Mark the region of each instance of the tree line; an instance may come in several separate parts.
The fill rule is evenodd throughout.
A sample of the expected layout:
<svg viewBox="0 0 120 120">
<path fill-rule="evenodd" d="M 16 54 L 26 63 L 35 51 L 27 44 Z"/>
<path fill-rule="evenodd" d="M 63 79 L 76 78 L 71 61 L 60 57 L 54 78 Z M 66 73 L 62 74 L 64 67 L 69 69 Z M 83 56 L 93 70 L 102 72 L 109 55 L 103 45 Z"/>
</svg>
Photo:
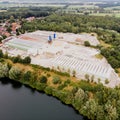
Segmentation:
<svg viewBox="0 0 120 120">
<path fill-rule="evenodd" d="M 9 53 L 6 53 L 4 54 L 1 49 L 0 51 L 0 58 L 3 59 L 1 58 L 5 59 L 9 59 L 14 63 L 19 63 L 26 64 L 30 64 L 31 62 L 31 58 L 28 56 L 24 57 L 26 58 L 21 58 L 21 56 L 20 55 L 14 56 L 12 57 L 7 54 Z"/>
<path fill-rule="evenodd" d="M 34 17 L 32 16 L 37 17 L 45 17 L 56 11 L 58 8 L 46 7 L 21 7 L 19 8 L 14 7 L 7 9 L 7 12 L 0 12 L 0 20 L 8 19 L 12 16 L 16 19 L 23 18 Z"/>
</svg>

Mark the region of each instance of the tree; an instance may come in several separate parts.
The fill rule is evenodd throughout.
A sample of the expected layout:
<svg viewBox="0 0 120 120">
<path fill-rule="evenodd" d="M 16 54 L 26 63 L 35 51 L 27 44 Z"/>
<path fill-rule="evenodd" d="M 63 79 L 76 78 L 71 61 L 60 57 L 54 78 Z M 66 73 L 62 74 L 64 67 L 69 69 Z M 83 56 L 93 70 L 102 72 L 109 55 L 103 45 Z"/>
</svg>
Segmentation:
<svg viewBox="0 0 120 120">
<path fill-rule="evenodd" d="M 10 23 L 16 22 L 15 21 L 14 16 L 10 16 Z"/>
<path fill-rule="evenodd" d="M 34 71 L 30 73 L 32 74 L 31 75 L 30 82 L 32 85 L 36 84 L 37 77 L 38 77 L 36 72 Z"/>
<path fill-rule="evenodd" d="M 16 34 L 18 37 L 20 35 L 19 31 L 17 31 Z"/>
<path fill-rule="evenodd" d="M 101 83 L 101 79 L 99 77 L 98 79 L 98 83 Z"/>
<path fill-rule="evenodd" d="M 108 61 L 111 65 L 113 68 L 118 68 L 119 66 L 119 61 L 112 56 L 111 55 L 108 59 Z"/>
<path fill-rule="evenodd" d="M 117 102 L 116 107 L 118 115 L 118 118 L 120 118 L 120 99 L 118 99 Z"/>
<path fill-rule="evenodd" d="M 89 41 L 85 41 L 84 44 L 85 46 L 89 47 L 90 45 Z"/>
<path fill-rule="evenodd" d="M 11 30 L 11 26 L 8 26 L 7 28 L 7 32 L 11 33 L 12 29 Z"/>
<path fill-rule="evenodd" d="M 109 80 L 107 78 L 105 81 L 105 84 L 108 84 L 109 82 Z"/>
<path fill-rule="evenodd" d="M 118 118 L 118 114 L 116 109 L 117 108 L 113 106 L 109 100 L 105 105 L 105 110 L 107 114 L 105 116 L 106 120 L 116 120 Z"/>
<path fill-rule="evenodd" d="M 0 36 L 0 43 L 2 43 L 3 38 Z"/>
<path fill-rule="evenodd" d="M 45 93 L 51 95 L 53 90 L 54 89 L 50 86 L 47 86 L 45 89 Z"/>
<path fill-rule="evenodd" d="M 3 56 L 3 53 L 1 49 L 0 51 L 0 58 L 4 57 Z"/>
<path fill-rule="evenodd" d="M 28 71 L 24 73 L 23 78 L 24 81 L 30 81 L 31 77 L 31 71 Z"/>
<path fill-rule="evenodd" d="M 4 58 L 8 59 L 8 56 L 9 58 L 7 51 L 4 55 Z"/>
<path fill-rule="evenodd" d="M 105 120 L 105 116 L 104 107 L 102 105 L 98 105 L 97 110 L 96 120 Z"/>
<path fill-rule="evenodd" d="M 47 77 L 45 76 L 41 76 L 40 79 L 40 83 L 47 83 Z"/>
<path fill-rule="evenodd" d="M 76 71 L 74 69 L 72 75 L 73 73 L 73 77 L 77 76 L 76 75 Z"/>
<path fill-rule="evenodd" d="M 9 78 L 15 80 L 20 80 L 22 71 L 21 70 L 20 68 L 16 67 L 13 66 L 10 70 L 9 73 Z"/>
<path fill-rule="evenodd" d="M 24 64 L 30 64 L 31 62 L 31 58 L 28 56 L 24 58 L 23 61 Z"/>
<path fill-rule="evenodd" d="M 68 73 L 70 73 L 70 69 L 68 67 Z"/>
<path fill-rule="evenodd" d="M 88 118 L 92 120 L 95 120 L 96 119 L 97 109 L 98 103 L 93 99 L 89 99 L 85 104 L 83 107 L 82 106 L 80 110 L 83 115 L 87 115 Z"/>
<path fill-rule="evenodd" d="M 60 67 L 58 66 L 57 67 L 57 68 L 60 72 Z"/>
<path fill-rule="evenodd" d="M 89 81 L 89 75 L 87 74 L 85 74 L 85 79 Z"/>
<path fill-rule="evenodd" d="M 82 105 L 86 100 L 87 96 L 85 92 L 80 88 L 79 88 L 77 92 L 75 94 L 74 101 L 74 105 L 76 108 L 80 108 Z"/>
<path fill-rule="evenodd" d="M 95 81 L 94 80 L 94 75 L 92 75 L 91 78 L 91 82 Z"/>
<path fill-rule="evenodd" d="M 2 35 L 2 38 L 5 39 L 8 37 L 6 35 Z"/>
<path fill-rule="evenodd" d="M 16 63 L 20 62 L 21 64 L 22 60 L 20 55 L 17 56 L 12 58 L 12 60 L 15 64 Z"/>
<path fill-rule="evenodd" d="M 89 15 L 89 12 L 85 12 L 84 15 Z"/>
<path fill-rule="evenodd" d="M 0 62 L 0 78 L 8 77 L 9 69 L 8 65 L 6 64 L 1 64 Z"/>
<path fill-rule="evenodd" d="M 53 80 L 53 84 L 60 84 L 61 82 L 61 81 L 60 77 L 56 76 L 54 76 L 52 82 Z"/>
</svg>

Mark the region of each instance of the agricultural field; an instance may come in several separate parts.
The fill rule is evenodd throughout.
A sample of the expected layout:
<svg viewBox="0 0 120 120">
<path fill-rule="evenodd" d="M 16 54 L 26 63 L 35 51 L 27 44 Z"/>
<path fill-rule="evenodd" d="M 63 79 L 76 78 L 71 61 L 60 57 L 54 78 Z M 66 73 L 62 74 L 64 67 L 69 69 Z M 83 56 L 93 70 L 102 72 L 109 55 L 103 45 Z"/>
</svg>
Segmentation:
<svg viewBox="0 0 120 120">
<path fill-rule="evenodd" d="M 30 6 L 35 7 L 64 7 L 66 5 L 58 4 L 46 4 L 32 3 L 25 3 L 27 4 L 19 3 L 20 4 L 13 3 L 3 4 L 5 3 L 0 3 L 0 10 L 1 8 L 5 8 L 18 7 L 32 7 Z"/>
<path fill-rule="evenodd" d="M 9 14 L 10 11 L 8 10 L 16 8 L 18 9 L 17 12 L 22 8 L 22 9 L 26 8 L 26 10 L 28 10 L 32 8 L 33 8 L 33 7 L 38 9 L 39 7 L 42 8 L 51 8 L 56 10 L 53 10 L 57 12 L 59 13 L 63 12 L 61 13 L 77 14 L 85 14 L 86 16 L 86 13 L 90 15 L 97 16 L 103 16 L 120 17 L 120 6 L 112 6 L 108 7 L 100 6 L 98 5 L 102 3 L 90 3 L 74 4 L 63 4 L 57 3 L 59 4 L 52 3 L 46 4 L 48 3 L 39 4 L 41 3 L 18 3 L 20 4 L 12 3 L 0 3 L 0 9 L 3 11 L 0 11 L 0 13 L 2 12 L 6 12 L 6 10 Z M 38 15 L 38 12 L 42 12 L 41 11 L 37 11 L 37 13 Z M 33 10 L 31 14 L 33 14 L 34 11 Z"/>
<path fill-rule="evenodd" d="M 113 7 L 107 7 L 103 9 L 107 10 L 120 10 L 120 6 L 117 6 Z"/>
<path fill-rule="evenodd" d="M 66 8 L 71 9 L 79 9 L 83 8 L 90 9 L 98 8 L 98 6 L 92 5 L 70 5 Z"/>
<path fill-rule="evenodd" d="M 72 5 L 68 5 L 64 7 L 61 11 L 65 13 L 69 13 L 74 14 L 72 13 L 77 14 L 86 14 L 87 12 L 87 15 L 100 16 L 109 16 L 114 17 L 112 16 L 116 17 L 120 17 L 120 6 L 105 7 L 101 6 L 103 7 L 98 6 L 100 5 L 96 3 L 92 4 L 94 3 L 90 4 L 85 4 L 81 5 L 83 4 L 79 5 L 81 4 L 76 5 L 78 4 Z"/>
<path fill-rule="evenodd" d="M 120 13 L 92 13 L 88 15 L 97 16 L 107 16 L 116 17 L 120 17 Z"/>
</svg>

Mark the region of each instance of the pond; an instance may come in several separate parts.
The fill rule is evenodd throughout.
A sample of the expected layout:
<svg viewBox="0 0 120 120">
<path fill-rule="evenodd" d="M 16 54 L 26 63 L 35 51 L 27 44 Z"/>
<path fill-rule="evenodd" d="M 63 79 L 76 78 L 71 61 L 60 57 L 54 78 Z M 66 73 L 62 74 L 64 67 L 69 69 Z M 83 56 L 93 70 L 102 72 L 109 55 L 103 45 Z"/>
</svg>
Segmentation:
<svg viewBox="0 0 120 120">
<path fill-rule="evenodd" d="M 17 82 L 15 82 L 5 78 L 0 80 L 0 120 L 85 120 L 82 116 L 75 111 L 72 107 L 62 104 L 60 101 L 53 97 L 37 91 L 23 85 Z"/>
</svg>

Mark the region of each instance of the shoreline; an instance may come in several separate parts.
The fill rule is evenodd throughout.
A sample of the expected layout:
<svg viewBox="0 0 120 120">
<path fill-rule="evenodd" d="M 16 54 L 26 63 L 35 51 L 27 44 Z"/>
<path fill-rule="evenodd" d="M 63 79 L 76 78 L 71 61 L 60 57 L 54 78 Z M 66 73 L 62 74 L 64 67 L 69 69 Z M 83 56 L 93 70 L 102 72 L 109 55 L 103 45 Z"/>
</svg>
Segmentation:
<svg viewBox="0 0 120 120">
<path fill-rule="evenodd" d="M 62 101 L 56 96 L 54 96 L 51 94 L 46 93 L 44 90 L 42 91 L 33 86 L 29 83 L 25 83 L 18 80 L 19 81 L 15 80 L 12 80 L 8 78 L 1 78 L 0 80 L 2 83 L 3 84 L 7 84 L 5 83 L 4 83 L 4 79 L 7 79 L 7 83 L 16 84 L 20 84 L 20 87 L 23 85 L 26 87 L 35 91 L 37 91 L 41 93 L 46 94 L 46 95 L 54 98 L 61 102 L 63 105 L 66 105 L 74 109 L 75 113 L 80 115 L 84 118 L 82 119 L 88 120 L 88 118 L 79 113 L 79 111 L 75 109 L 75 108 L 72 104 L 68 104 L 63 101 Z"/>
<path fill-rule="evenodd" d="M 76 80 L 76 78 L 75 77 L 67 76 L 66 73 L 63 73 L 39 66 L 35 65 L 28 64 L 14 63 L 11 60 L 7 59 L 3 59 L 1 63 L 0 64 L 0 78 L 8 78 L 15 81 L 28 86 L 31 88 L 44 93 L 53 97 L 54 97 L 59 100 L 66 105 L 68 105 L 70 106 L 81 115 L 86 117 L 91 120 L 102 120 L 98 118 L 101 117 L 100 115 L 103 114 L 102 115 L 103 120 L 106 116 L 109 117 L 113 118 L 109 112 L 109 111 L 106 112 L 105 107 L 108 103 L 109 100 L 105 99 L 106 94 L 108 96 L 106 97 L 111 97 L 113 91 L 118 96 L 119 92 L 119 88 L 111 89 L 113 88 L 108 88 L 104 86 L 101 84 L 97 84 L 93 82 L 82 80 Z M 114 112 L 116 119 L 118 116 L 117 109 L 118 106 L 113 107 L 111 103 L 110 106 L 115 110 L 110 112 Z M 120 99 L 114 99 L 114 97 L 112 95 L 111 101 L 113 98 L 116 102 Z M 102 110 L 102 113 L 101 114 L 98 114 L 101 112 Z M 102 98 L 100 97 L 102 94 Z"/>
</svg>

